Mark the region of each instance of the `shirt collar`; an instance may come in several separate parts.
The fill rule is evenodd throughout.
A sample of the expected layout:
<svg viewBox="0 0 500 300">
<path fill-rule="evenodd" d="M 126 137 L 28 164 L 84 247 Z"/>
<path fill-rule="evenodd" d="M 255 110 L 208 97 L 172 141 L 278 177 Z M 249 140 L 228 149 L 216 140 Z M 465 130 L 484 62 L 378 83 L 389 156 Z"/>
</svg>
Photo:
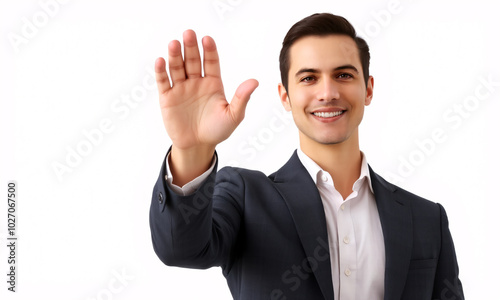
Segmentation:
<svg viewBox="0 0 500 300">
<path fill-rule="evenodd" d="M 297 152 L 300 162 L 302 163 L 313 180 L 316 185 L 317 183 L 318 173 L 323 172 L 327 173 L 315 162 L 302 151 L 299 146 Z M 361 150 L 362 160 L 360 173 L 360 177 L 356 181 L 353 186 L 353 190 L 359 190 L 360 185 L 363 183 L 363 179 L 366 178 L 369 188 L 373 194 L 373 191 L 371 179 L 368 165 L 367 160 L 365 155 Z"/>
</svg>

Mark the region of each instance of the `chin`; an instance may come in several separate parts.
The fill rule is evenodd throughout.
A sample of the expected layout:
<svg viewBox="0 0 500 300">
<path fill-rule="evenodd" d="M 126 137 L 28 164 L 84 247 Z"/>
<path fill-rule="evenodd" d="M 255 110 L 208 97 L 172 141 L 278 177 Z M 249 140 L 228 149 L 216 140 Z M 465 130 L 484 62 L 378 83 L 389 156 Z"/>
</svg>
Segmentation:
<svg viewBox="0 0 500 300">
<path fill-rule="evenodd" d="M 326 145 L 340 144 L 347 140 L 346 138 L 342 137 L 325 137 L 316 139 L 315 138 L 316 142 L 317 142 L 321 144 Z"/>
<path fill-rule="evenodd" d="M 340 144 L 348 140 L 349 139 L 349 135 L 345 133 L 344 133 L 337 130 L 334 132 L 324 132 L 321 134 L 314 134 L 314 132 L 308 132 L 306 133 L 302 131 L 300 131 L 301 139 L 303 139 L 309 143 L 324 145 L 331 145 Z"/>
</svg>

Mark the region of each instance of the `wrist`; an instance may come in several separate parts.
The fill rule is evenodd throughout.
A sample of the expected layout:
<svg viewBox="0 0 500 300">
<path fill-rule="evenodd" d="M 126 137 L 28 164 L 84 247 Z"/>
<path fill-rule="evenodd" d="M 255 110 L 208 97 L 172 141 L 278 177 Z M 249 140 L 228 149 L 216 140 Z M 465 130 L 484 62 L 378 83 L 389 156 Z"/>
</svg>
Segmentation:
<svg viewBox="0 0 500 300">
<path fill-rule="evenodd" d="M 206 146 L 199 146 L 185 149 L 181 149 L 174 146 L 173 145 L 170 153 L 169 162 L 170 170 L 172 174 L 173 183 L 181 187 L 202 174 L 211 166 L 215 151 L 215 146 L 208 145 Z"/>
</svg>

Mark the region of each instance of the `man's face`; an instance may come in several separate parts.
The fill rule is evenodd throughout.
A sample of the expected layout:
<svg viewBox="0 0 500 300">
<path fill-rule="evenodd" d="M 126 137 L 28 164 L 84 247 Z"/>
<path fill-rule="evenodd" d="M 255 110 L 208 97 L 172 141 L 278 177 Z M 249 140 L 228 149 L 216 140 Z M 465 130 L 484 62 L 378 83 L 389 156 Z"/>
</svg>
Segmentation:
<svg viewBox="0 0 500 300">
<path fill-rule="evenodd" d="M 280 83 L 279 90 L 282 103 L 287 111 L 291 111 L 295 122 L 299 130 L 301 146 L 313 146 L 317 144 L 337 144 L 347 142 L 358 142 L 358 127 L 362 119 L 365 105 L 369 105 L 371 101 L 373 88 L 373 78 L 370 77 L 366 86 L 363 78 L 362 67 L 355 41 L 350 37 L 343 35 L 330 35 L 326 36 L 307 36 L 296 41 L 290 48 L 290 66 L 288 76 L 288 93 Z"/>
</svg>

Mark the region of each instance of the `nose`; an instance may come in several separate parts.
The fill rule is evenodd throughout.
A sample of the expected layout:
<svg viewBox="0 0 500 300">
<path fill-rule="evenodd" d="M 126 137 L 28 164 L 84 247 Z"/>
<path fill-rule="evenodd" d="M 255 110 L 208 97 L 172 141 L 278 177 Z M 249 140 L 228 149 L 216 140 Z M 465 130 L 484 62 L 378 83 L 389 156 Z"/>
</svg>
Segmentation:
<svg viewBox="0 0 500 300">
<path fill-rule="evenodd" d="M 333 80 L 332 78 L 325 76 L 322 81 L 321 84 L 317 85 L 318 88 L 317 95 L 319 101 L 329 101 L 338 100 L 340 96 L 338 83 Z"/>
</svg>

